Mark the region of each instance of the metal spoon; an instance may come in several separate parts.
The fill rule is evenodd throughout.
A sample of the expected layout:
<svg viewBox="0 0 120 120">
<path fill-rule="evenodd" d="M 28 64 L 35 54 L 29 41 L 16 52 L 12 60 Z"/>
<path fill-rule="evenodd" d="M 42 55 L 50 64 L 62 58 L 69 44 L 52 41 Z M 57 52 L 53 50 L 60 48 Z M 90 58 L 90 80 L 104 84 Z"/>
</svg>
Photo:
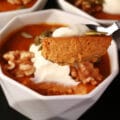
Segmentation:
<svg viewBox="0 0 120 120">
<path fill-rule="evenodd" d="M 106 35 L 111 35 L 113 39 L 113 41 L 114 39 L 117 44 L 118 49 L 120 50 L 120 21 L 117 21 L 115 22 L 111 25 L 107 27 L 102 26 L 98 25 L 97 27 L 97 25 L 87 24 L 87 27 L 93 30 L 100 32 L 105 32 L 108 34 Z"/>
</svg>

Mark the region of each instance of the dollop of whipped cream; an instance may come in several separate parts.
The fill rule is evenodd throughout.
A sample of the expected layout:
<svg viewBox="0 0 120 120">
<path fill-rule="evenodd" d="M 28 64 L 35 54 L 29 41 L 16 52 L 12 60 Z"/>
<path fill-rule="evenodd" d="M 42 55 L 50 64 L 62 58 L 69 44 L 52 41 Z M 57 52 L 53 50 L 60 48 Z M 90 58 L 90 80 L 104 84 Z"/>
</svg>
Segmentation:
<svg viewBox="0 0 120 120">
<path fill-rule="evenodd" d="M 34 82 L 38 83 L 43 82 L 52 82 L 60 84 L 67 86 L 70 86 L 77 85 L 81 82 L 77 82 L 69 75 L 70 73 L 70 67 L 67 65 L 62 66 L 56 63 L 54 63 L 46 59 L 41 55 L 41 51 L 39 51 L 39 46 L 37 46 L 34 44 L 32 44 L 29 50 L 29 51 L 33 52 L 35 56 L 32 60 L 34 64 L 34 66 L 36 69 L 35 73 L 34 74 L 35 78 L 34 79 L 33 78 Z M 90 30 L 84 25 L 80 25 L 78 28 L 78 26 L 66 27 L 62 27 L 55 30 L 52 35 L 53 37 L 68 36 L 79 35 L 83 35 L 86 31 Z"/>
<path fill-rule="evenodd" d="M 35 78 L 33 79 L 36 83 L 45 82 L 51 82 L 58 83 L 60 84 L 69 86 L 70 85 L 76 85 L 79 83 L 77 82 L 73 79 L 72 78 L 69 74 L 70 72 L 69 66 L 67 65 L 62 66 L 55 63 L 53 63 L 47 60 L 41 55 L 41 51 L 39 51 L 39 46 L 37 46 L 33 44 L 32 44 L 30 48 L 30 51 L 34 53 L 35 55 L 35 56 L 32 60 L 34 64 L 34 66 L 36 69 L 35 74 L 34 72 Z"/>
<path fill-rule="evenodd" d="M 116 14 L 120 14 L 120 0 L 104 0 L 103 9 L 103 10 L 105 13 Z"/>
<path fill-rule="evenodd" d="M 81 24 L 74 24 L 76 25 L 72 25 L 68 27 L 61 27 L 55 30 L 52 35 L 54 37 L 59 37 L 66 36 L 64 37 L 71 36 L 79 36 L 84 35 L 88 30 L 89 32 L 89 28 L 85 25 Z"/>
</svg>

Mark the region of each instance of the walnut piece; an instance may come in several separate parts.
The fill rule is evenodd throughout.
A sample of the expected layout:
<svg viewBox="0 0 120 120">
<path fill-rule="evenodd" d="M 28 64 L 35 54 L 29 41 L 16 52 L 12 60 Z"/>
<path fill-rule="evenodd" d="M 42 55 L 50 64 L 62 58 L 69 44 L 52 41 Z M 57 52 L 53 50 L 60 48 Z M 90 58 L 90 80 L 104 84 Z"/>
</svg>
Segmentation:
<svg viewBox="0 0 120 120">
<path fill-rule="evenodd" d="M 31 52 L 25 51 L 21 51 L 15 50 L 17 51 L 10 51 L 4 54 L 3 57 L 7 62 L 6 69 L 10 71 L 11 71 L 11 73 L 17 77 L 21 77 L 28 76 L 32 75 L 34 73 L 35 69 L 31 60 L 34 56 L 35 55 Z"/>
<path fill-rule="evenodd" d="M 70 66 L 70 72 L 71 70 L 70 74 L 72 77 L 73 78 L 77 81 L 79 81 L 83 83 L 83 84 L 87 84 L 88 83 L 93 85 L 97 85 L 103 78 L 104 77 L 100 74 L 99 69 L 94 67 L 93 63 L 86 61 L 87 62 L 83 62 L 78 64 L 74 66 Z"/>
</svg>

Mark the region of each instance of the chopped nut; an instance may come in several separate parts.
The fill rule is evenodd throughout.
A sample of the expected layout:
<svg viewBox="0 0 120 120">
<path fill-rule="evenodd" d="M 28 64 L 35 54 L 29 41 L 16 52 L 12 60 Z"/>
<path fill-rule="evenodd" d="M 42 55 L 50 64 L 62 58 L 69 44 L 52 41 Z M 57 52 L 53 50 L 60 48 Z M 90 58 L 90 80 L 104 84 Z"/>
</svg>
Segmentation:
<svg viewBox="0 0 120 120">
<path fill-rule="evenodd" d="M 11 60 L 11 61 L 15 59 L 15 57 L 12 52 L 8 52 L 8 54 L 5 54 L 4 53 L 3 58 L 7 60 Z"/>
<path fill-rule="evenodd" d="M 35 68 L 33 67 L 31 67 L 31 69 L 25 71 L 25 75 L 28 76 L 32 75 L 35 71 Z"/>
<path fill-rule="evenodd" d="M 34 54 L 32 52 L 22 51 L 20 55 L 20 56 L 21 61 L 22 59 L 26 60 L 24 59 L 28 60 L 32 58 L 33 56 L 34 58 Z"/>
<path fill-rule="evenodd" d="M 12 70 L 12 74 L 16 76 L 16 77 L 20 77 L 29 76 L 33 74 L 35 70 L 35 69 L 31 60 L 34 56 L 35 55 L 31 52 L 25 51 L 12 51 L 5 53 L 3 56 L 3 57 L 7 62 L 8 64 L 6 65 L 6 69 L 11 70 Z"/>
<path fill-rule="evenodd" d="M 15 67 L 15 63 L 9 60 L 8 63 L 7 69 L 8 68 L 10 70 L 14 69 Z"/>
<path fill-rule="evenodd" d="M 99 69 L 94 67 L 93 63 L 86 61 L 87 62 L 80 63 L 79 62 L 78 67 L 74 66 L 70 67 L 70 73 L 71 77 L 77 81 L 79 81 L 83 83 L 84 84 L 88 84 L 88 83 L 92 85 L 97 85 L 103 78 L 103 76 L 99 73 Z"/>
<path fill-rule="evenodd" d="M 34 37 L 30 34 L 26 32 L 22 32 L 21 35 L 25 38 L 32 38 Z"/>
<path fill-rule="evenodd" d="M 95 13 L 103 11 L 102 10 L 104 0 L 66 0 L 68 1 L 77 7 L 81 9 L 90 14 L 94 14 Z"/>
<path fill-rule="evenodd" d="M 22 62 L 19 66 L 19 69 L 22 70 L 27 70 L 31 69 L 32 65 L 26 64 L 23 63 L 22 65 Z"/>
</svg>

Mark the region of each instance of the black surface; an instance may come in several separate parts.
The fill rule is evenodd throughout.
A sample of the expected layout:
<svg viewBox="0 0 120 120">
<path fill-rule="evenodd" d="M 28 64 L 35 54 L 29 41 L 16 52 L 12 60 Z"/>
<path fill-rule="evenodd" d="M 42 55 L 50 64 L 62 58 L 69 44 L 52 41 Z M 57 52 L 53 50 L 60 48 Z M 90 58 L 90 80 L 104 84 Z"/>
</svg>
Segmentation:
<svg viewBox="0 0 120 120">
<path fill-rule="evenodd" d="M 101 97 L 97 102 L 97 103 L 92 106 L 86 113 L 79 118 L 79 120 L 106 120 L 110 119 L 111 120 L 120 120 L 120 71 L 117 77 L 116 75 L 116 77 L 111 84 L 104 93 Z M 29 119 L 25 117 L 11 108 L 9 107 L 3 92 L 0 86 L 0 120 L 29 120 Z M 45 9 L 52 8 L 58 8 L 58 7 L 55 1 L 57 0 L 47 0 L 49 1 L 45 7 Z M 120 51 L 118 52 L 119 56 L 119 62 L 120 60 Z"/>
</svg>

